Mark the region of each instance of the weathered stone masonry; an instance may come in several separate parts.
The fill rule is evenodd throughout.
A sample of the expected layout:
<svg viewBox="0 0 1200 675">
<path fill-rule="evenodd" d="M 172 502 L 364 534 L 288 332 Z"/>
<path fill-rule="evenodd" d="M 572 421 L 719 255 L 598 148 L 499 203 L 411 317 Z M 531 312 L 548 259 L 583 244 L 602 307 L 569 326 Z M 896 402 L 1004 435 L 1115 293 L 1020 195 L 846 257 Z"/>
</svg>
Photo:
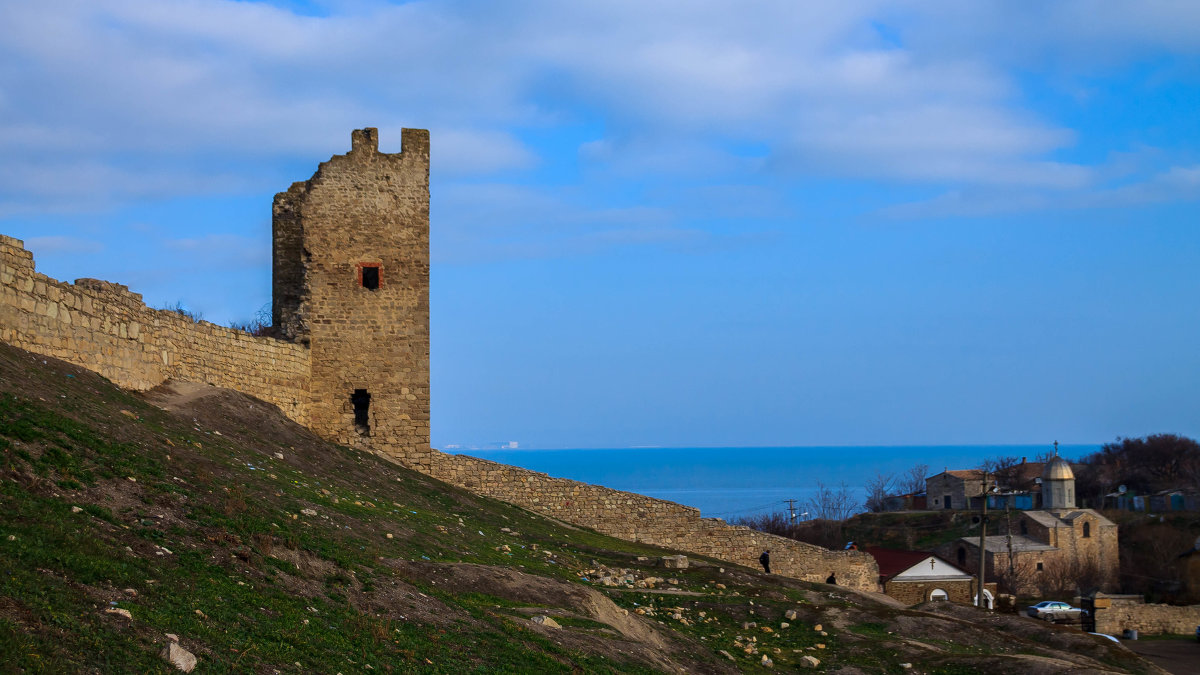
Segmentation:
<svg viewBox="0 0 1200 675">
<path fill-rule="evenodd" d="M 351 151 L 322 163 L 313 177 L 276 196 L 274 204 L 273 319 L 281 338 L 260 338 L 205 322 L 194 322 L 176 312 L 150 309 L 124 286 L 85 278 L 68 285 L 35 272 L 32 256 L 18 240 L 0 236 L 0 339 L 27 350 L 60 358 L 94 370 L 124 387 L 145 391 L 169 379 L 197 381 L 241 391 L 275 404 L 292 419 L 330 440 L 372 451 L 457 486 L 619 538 L 686 551 L 753 567 L 764 547 L 772 550 L 772 572 L 819 583 L 833 577 L 838 584 L 865 590 L 878 590 L 878 567 L 867 553 L 832 551 L 701 517 L 696 509 L 644 496 L 580 483 L 470 457 L 446 455 L 429 447 L 429 138 L 426 130 L 403 130 L 401 153 L 379 153 L 376 129 L 354 131 Z"/>
<path fill-rule="evenodd" d="M 372 450 L 420 468 L 430 453 L 429 365 L 429 132 L 410 129 L 402 130 L 402 153 L 380 153 L 376 129 L 353 131 L 351 151 L 322 163 L 309 181 L 294 183 L 288 191 L 276 195 L 273 211 L 273 319 L 285 338 L 309 345 L 311 352 L 309 426 L 319 435 L 342 444 Z"/>
<path fill-rule="evenodd" d="M 430 474 L 440 480 L 571 523 L 588 527 L 617 538 L 695 553 L 751 567 L 758 567 L 758 556 L 765 549 L 771 549 L 772 573 L 819 583 L 826 582 L 832 575 L 837 584 L 868 591 L 878 591 L 878 566 L 869 554 L 856 551 L 834 551 L 739 526 L 730 526 L 720 519 L 701 518 L 698 509 L 645 496 L 558 478 L 473 457 L 449 455 L 434 451 Z"/>
<path fill-rule="evenodd" d="M 0 235 L 0 340 L 29 351 L 48 355 L 86 367 L 129 389 L 147 390 L 169 379 L 196 381 L 238 390 L 272 403 L 297 422 L 307 424 L 309 351 L 302 345 L 262 338 L 206 322 L 196 322 L 174 311 L 149 309 L 138 294 L 130 292 L 125 286 L 92 279 L 79 279 L 72 285 L 36 272 L 32 255 L 19 240 Z"/>
<path fill-rule="evenodd" d="M 1178 606 L 1144 603 L 1142 596 L 1107 596 L 1103 594 L 1095 594 L 1095 631 L 1112 635 L 1120 635 L 1126 630 L 1136 630 L 1145 635 L 1168 634 L 1192 635 L 1200 623 L 1200 605 Z"/>
</svg>

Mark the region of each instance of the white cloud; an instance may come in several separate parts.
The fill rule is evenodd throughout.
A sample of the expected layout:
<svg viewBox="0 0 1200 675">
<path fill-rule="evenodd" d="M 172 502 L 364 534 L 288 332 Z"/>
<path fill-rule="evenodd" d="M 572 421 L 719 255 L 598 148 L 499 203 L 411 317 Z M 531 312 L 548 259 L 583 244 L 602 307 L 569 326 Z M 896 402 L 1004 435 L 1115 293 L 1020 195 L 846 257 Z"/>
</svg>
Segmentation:
<svg viewBox="0 0 1200 675">
<path fill-rule="evenodd" d="M 960 217 L 975 217 L 1052 210 L 1065 210 L 1132 207 L 1158 203 L 1200 200 L 1200 165 L 1175 166 L 1146 178 L 1124 184 L 1064 192 L 980 189 L 952 190 L 929 200 L 895 205 L 881 210 L 884 215 L 905 219 Z"/>
<path fill-rule="evenodd" d="M 1098 182 L 1095 170 L 1056 156 L 1081 141 L 1064 123 L 1027 112 L 1013 67 L 1050 60 L 1055 68 L 1087 73 L 1122 55 L 1157 52 L 1200 53 L 1200 4 L 1159 0 L 1027 4 L 939 1 L 913 6 L 886 0 L 746 3 L 700 0 L 647 3 L 631 0 L 413 3 L 331 2 L 329 16 L 300 16 L 265 3 L 222 0 L 48 0 L 0 5 L 0 60 L 14 66 L 0 70 L 0 150 L 6 153 L 0 213 L 89 208 L 161 192 L 201 194 L 233 189 L 247 180 L 218 174 L 259 171 L 263 163 L 343 152 L 348 129 L 372 124 L 384 130 L 384 146 L 400 126 L 434 127 L 434 169 L 449 176 L 475 177 L 547 164 L 521 137 L 596 117 L 603 120 L 603 136 L 579 150 L 588 170 L 622 178 L 709 177 L 717 181 L 764 170 L 949 185 L 965 194 L 984 185 L 1073 191 Z M 737 144 L 761 144 L 768 161 L 729 150 Z"/>
<path fill-rule="evenodd" d="M 210 192 L 231 192 L 239 190 L 245 183 L 245 177 L 228 174 L 216 174 L 175 167 L 152 169 L 145 167 L 134 169 L 107 164 L 99 159 L 72 159 L 64 156 L 58 162 L 35 158 L 0 165 L 0 217 L 37 213 L 70 213 L 104 209 L 126 200 L 155 198 Z"/>
<path fill-rule="evenodd" d="M 920 12 L 907 12 L 907 28 L 911 40 L 934 53 L 956 58 L 965 54 L 984 55 L 994 62 L 1042 68 L 1063 68 L 1093 72 L 1102 71 L 1131 58 L 1168 53 L 1200 54 L 1200 4 L 1187 0 L 1062 0 L 1058 2 L 1013 3 L 1006 0 L 979 0 L 965 4 L 954 0 L 935 0 L 923 4 Z"/>
<path fill-rule="evenodd" d="M 537 164 L 537 157 L 511 134 L 498 131 L 485 131 L 465 129 L 441 129 L 434 127 L 431 131 L 431 137 L 436 139 L 436 145 L 431 148 L 431 171 L 452 174 L 481 174 L 529 168 Z M 398 128 L 389 133 L 398 139 L 401 132 Z M 381 134 L 390 131 L 381 128 Z"/>
<path fill-rule="evenodd" d="M 267 265 L 270 261 L 270 248 L 265 241 L 259 238 L 230 234 L 212 234 L 201 237 L 176 239 L 164 241 L 163 245 L 166 249 L 189 256 L 220 267 L 239 267 L 255 265 Z"/>
<path fill-rule="evenodd" d="M 434 257 L 439 262 L 463 262 L 504 258 L 538 258 L 590 254 L 616 247 L 650 244 L 675 247 L 696 245 L 708 237 L 703 231 L 678 226 L 671 212 L 664 209 L 639 206 L 591 206 L 580 195 L 568 193 L 552 194 L 543 190 L 507 184 L 490 183 L 450 186 L 439 192 L 433 207 L 439 222 L 432 244 Z"/>
</svg>

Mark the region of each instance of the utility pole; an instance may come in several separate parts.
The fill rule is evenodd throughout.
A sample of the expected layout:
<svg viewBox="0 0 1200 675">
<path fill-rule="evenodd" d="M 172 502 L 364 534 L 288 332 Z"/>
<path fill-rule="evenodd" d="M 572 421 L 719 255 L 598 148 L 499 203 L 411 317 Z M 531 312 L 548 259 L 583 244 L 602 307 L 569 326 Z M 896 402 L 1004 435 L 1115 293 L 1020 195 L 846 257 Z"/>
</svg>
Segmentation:
<svg viewBox="0 0 1200 675">
<path fill-rule="evenodd" d="M 980 552 L 980 560 L 978 576 L 978 585 L 975 603 L 977 607 L 984 607 L 984 594 L 986 555 L 986 528 L 987 524 L 988 472 L 983 469 L 981 504 L 980 529 L 980 540 L 979 544 Z"/>
<path fill-rule="evenodd" d="M 783 501 L 788 503 L 789 517 L 789 522 L 794 523 L 796 518 L 795 509 L 795 499 L 788 499 Z"/>
<path fill-rule="evenodd" d="M 1010 580 L 1015 578 L 1015 570 L 1013 558 L 1013 550 L 1011 528 L 1010 507 L 1009 500 L 1006 500 L 1005 510 L 1006 522 L 1006 533 L 1008 553 L 1008 557 Z M 1016 583 L 1011 580 L 1009 584 Z"/>
</svg>

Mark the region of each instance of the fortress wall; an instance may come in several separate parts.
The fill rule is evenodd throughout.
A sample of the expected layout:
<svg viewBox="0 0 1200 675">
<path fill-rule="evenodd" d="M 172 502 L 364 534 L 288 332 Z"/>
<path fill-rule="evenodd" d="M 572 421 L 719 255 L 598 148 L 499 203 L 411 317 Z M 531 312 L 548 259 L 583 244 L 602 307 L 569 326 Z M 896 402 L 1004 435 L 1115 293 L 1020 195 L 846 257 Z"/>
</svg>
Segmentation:
<svg viewBox="0 0 1200 675">
<path fill-rule="evenodd" d="M 29 351 L 58 358 L 95 371 L 123 387 L 145 391 L 169 379 L 196 381 L 233 389 L 273 403 L 296 422 L 311 428 L 309 398 L 310 352 L 305 345 L 258 337 L 206 322 L 196 322 L 173 311 L 149 309 L 139 295 L 118 284 L 91 279 L 65 283 L 36 272 L 32 255 L 19 240 L 0 235 L 0 340 Z M 771 549 L 773 573 L 821 583 L 833 574 L 839 584 L 865 590 L 878 590 L 878 569 L 870 555 L 856 552 L 837 552 L 702 517 L 697 509 L 650 497 L 577 482 L 467 456 L 447 455 L 427 448 L 422 452 L 396 453 L 392 447 L 381 448 L 381 453 L 441 480 L 573 524 L 588 527 L 617 538 L 681 550 L 755 568 L 762 549 Z"/>
<path fill-rule="evenodd" d="M 824 582 L 833 574 L 838 584 L 869 591 L 879 591 L 877 564 L 867 553 L 833 551 L 739 526 L 732 526 L 719 519 L 701 518 L 699 510 L 671 502 L 565 479 L 468 456 L 446 454 L 434 451 L 427 472 L 433 477 L 476 493 L 512 503 L 538 513 L 622 539 L 680 550 L 754 568 L 759 567 L 758 558 L 764 549 L 771 549 L 772 573 L 813 582 Z"/>
<path fill-rule="evenodd" d="M 243 392 L 273 403 L 296 422 L 307 425 L 309 354 L 304 346 L 268 338 L 256 338 L 246 333 L 205 322 L 196 322 L 173 311 L 149 309 L 142 301 L 142 296 L 121 285 L 92 279 L 78 279 L 75 284 L 58 281 L 35 271 L 33 257 L 20 240 L 0 235 L 0 340 L 29 351 L 58 358 L 95 371 L 123 387 L 146 391 L 171 378 L 202 382 Z"/>
<path fill-rule="evenodd" d="M 1137 630 L 1140 634 L 1150 635 L 1165 634 L 1192 635 L 1200 624 L 1200 605 L 1176 606 L 1157 604 L 1143 604 L 1140 598 L 1135 600 L 1113 597 L 1110 601 L 1110 606 L 1105 608 L 1097 608 L 1095 612 L 1096 632 L 1112 635 L 1121 635 L 1124 630 Z"/>
</svg>

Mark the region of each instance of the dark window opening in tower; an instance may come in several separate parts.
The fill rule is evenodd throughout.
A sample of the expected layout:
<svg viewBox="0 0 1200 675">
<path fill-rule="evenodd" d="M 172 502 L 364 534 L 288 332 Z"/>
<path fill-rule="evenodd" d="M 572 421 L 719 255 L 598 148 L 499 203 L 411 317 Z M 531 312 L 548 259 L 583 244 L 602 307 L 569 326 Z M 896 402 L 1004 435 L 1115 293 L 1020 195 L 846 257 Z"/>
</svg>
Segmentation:
<svg viewBox="0 0 1200 675">
<path fill-rule="evenodd" d="M 354 408 L 354 422 L 356 431 L 361 435 L 367 436 L 370 434 L 369 417 L 369 408 L 371 396 L 365 389 L 355 389 L 353 394 L 350 398 Z"/>
<path fill-rule="evenodd" d="M 361 283 L 362 287 L 371 290 L 377 290 L 380 286 L 380 267 L 377 265 L 372 266 L 364 265 L 360 269 Z"/>
</svg>

